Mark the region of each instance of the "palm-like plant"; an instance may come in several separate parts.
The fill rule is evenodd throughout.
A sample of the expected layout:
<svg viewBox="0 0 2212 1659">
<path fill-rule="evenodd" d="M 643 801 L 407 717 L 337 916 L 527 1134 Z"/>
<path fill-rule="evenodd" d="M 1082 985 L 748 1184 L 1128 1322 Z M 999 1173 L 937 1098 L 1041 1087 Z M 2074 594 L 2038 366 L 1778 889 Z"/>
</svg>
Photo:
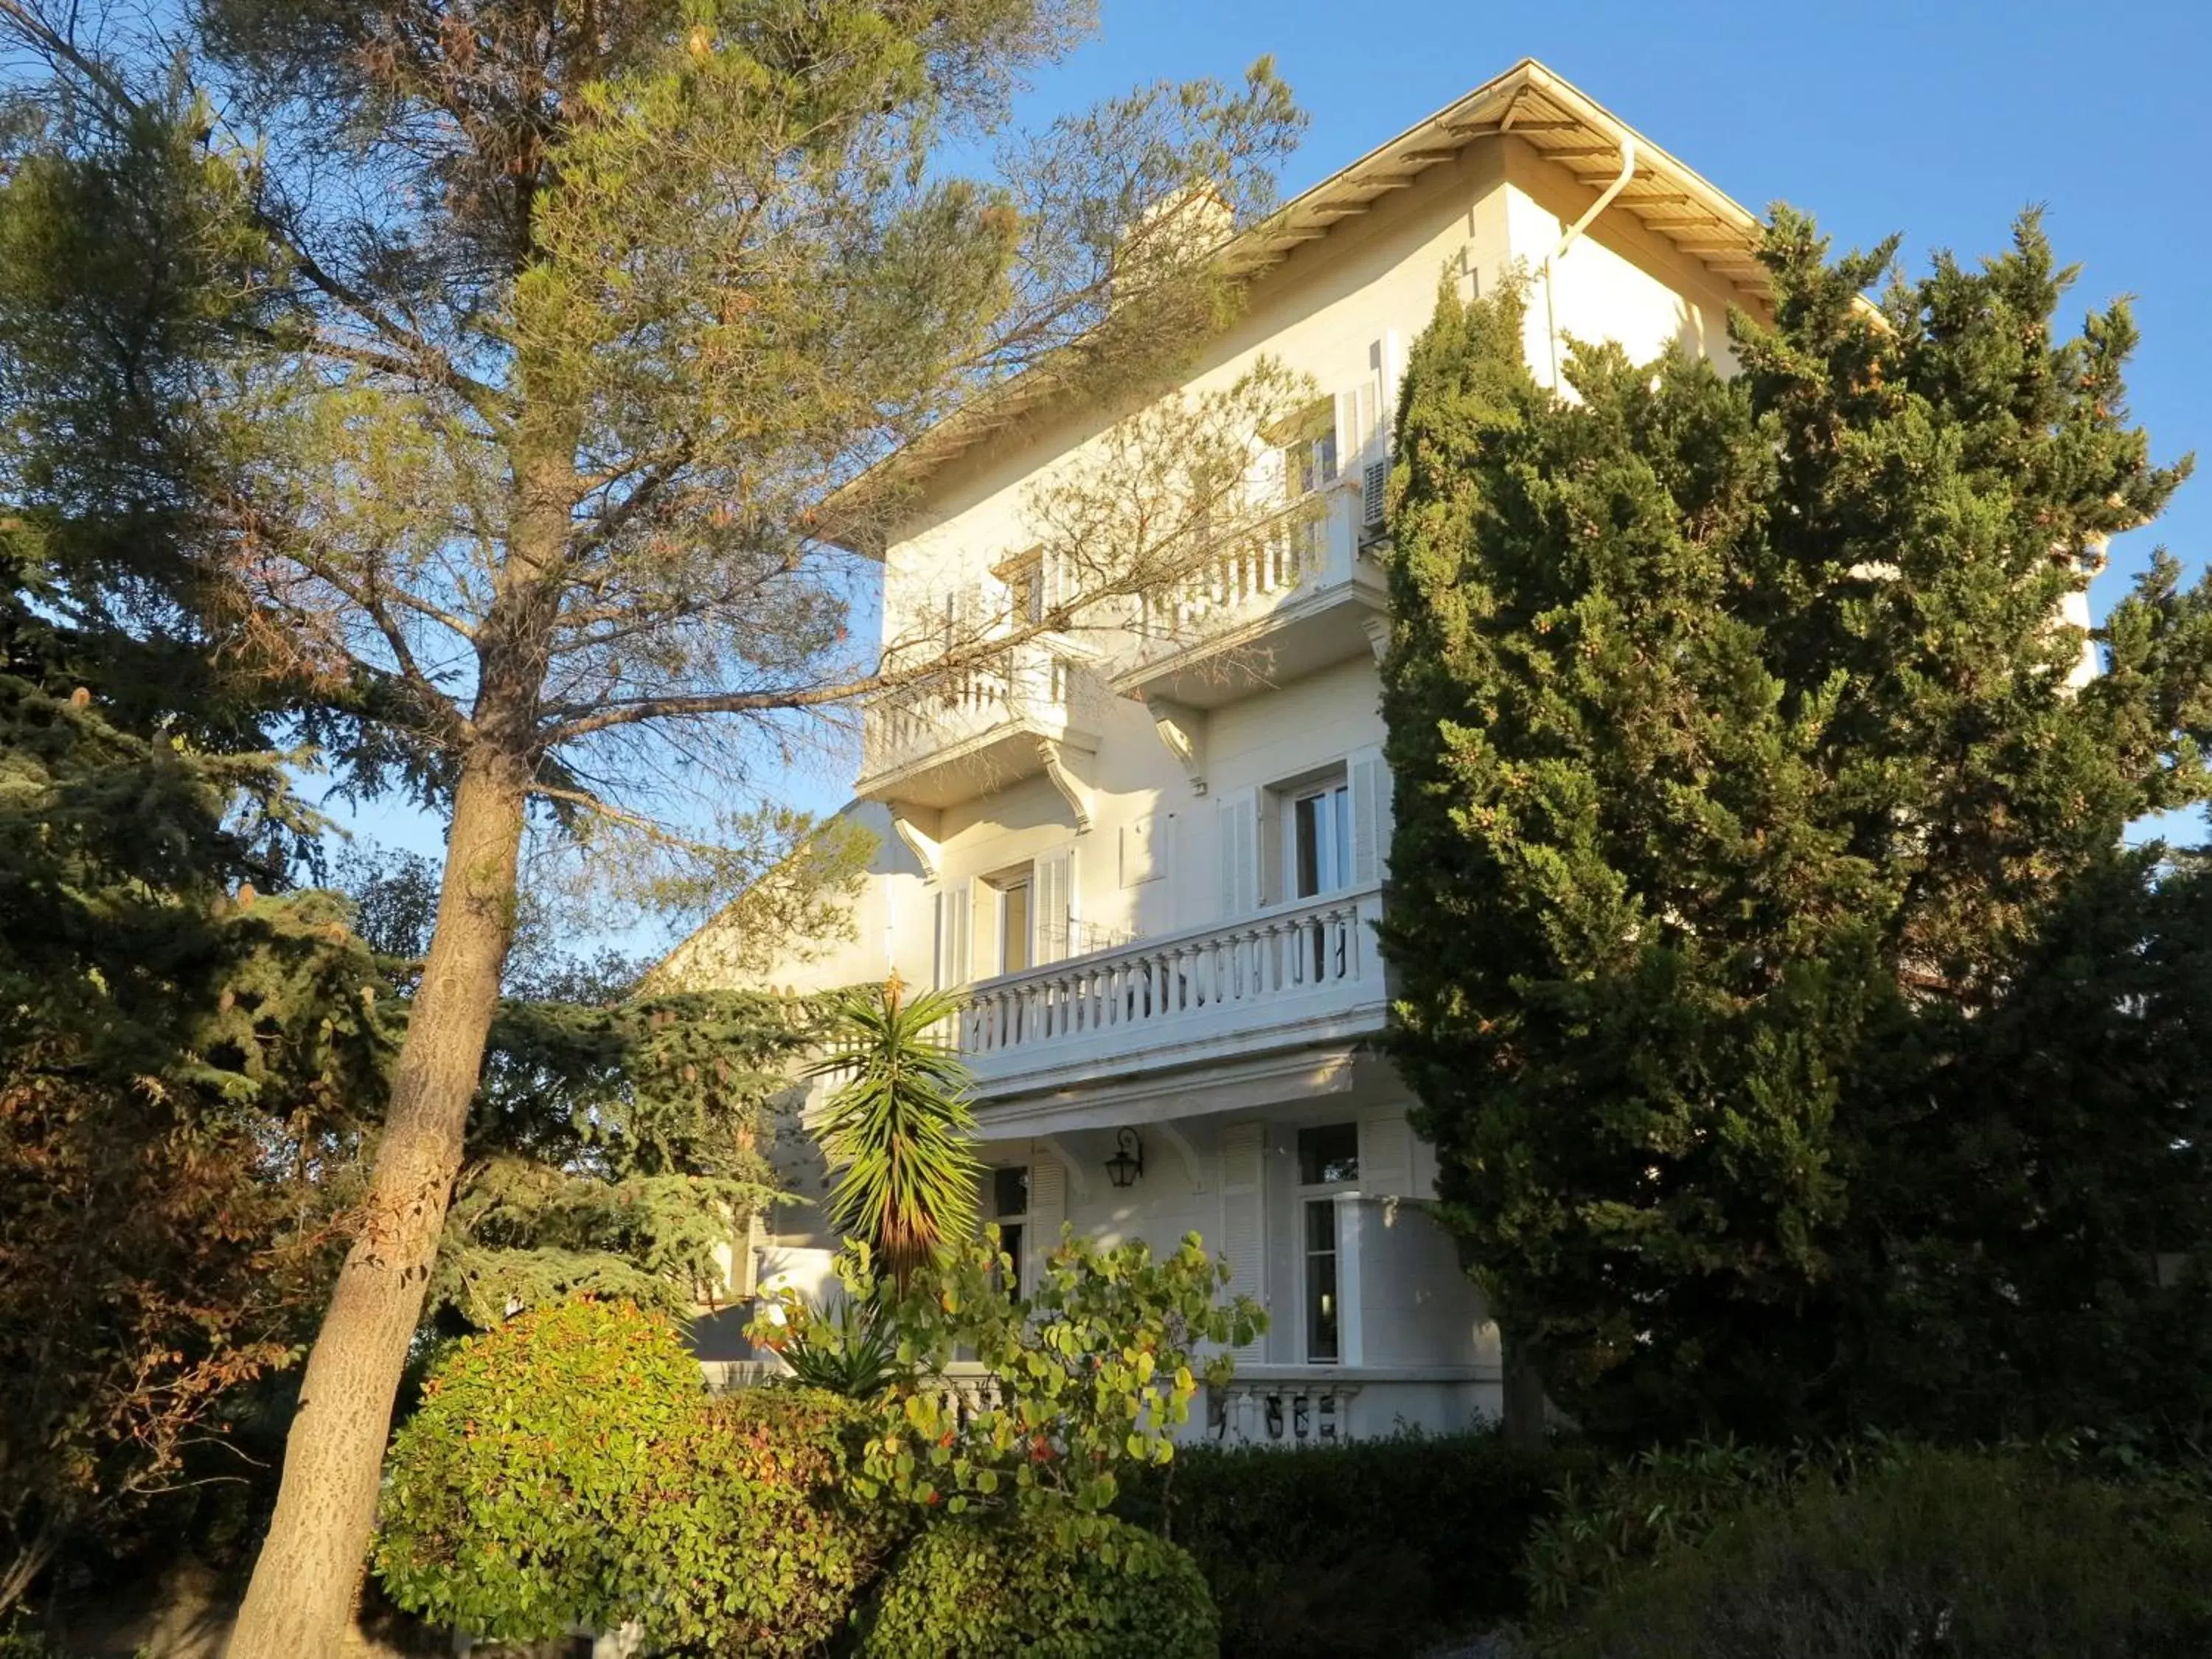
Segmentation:
<svg viewBox="0 0 2212 1659">
<path fill-rule="evenodd" d="M 981 1166 L 969 1151 L 974 1121 L 967 1101 L 968 1073 L 940 1033 L 960 1006 L 957 996 L 937 991 L 908 998 L 895 975 L 880 988 L 842 994 L 834 1003 L 831 1019 L 839 1034 L 835 1051 L 813 1068 L 812 1074 L 846 1079 L 832 1098 L 819 1133 L 825 1156 L 837 1179 L 826 1203 L 830 1219 L 845 1236 L 865 1242 L 903 1293 L 914 1271 L 931 1261 L 945 1241 L 973 1231 Z"/>
</svg>

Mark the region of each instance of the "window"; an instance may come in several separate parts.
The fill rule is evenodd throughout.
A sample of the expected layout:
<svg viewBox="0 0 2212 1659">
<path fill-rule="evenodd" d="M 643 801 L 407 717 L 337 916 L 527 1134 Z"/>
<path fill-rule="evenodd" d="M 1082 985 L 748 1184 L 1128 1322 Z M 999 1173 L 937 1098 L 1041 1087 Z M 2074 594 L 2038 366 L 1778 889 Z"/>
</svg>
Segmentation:
<svg viewBox="0 0 2212 1659">
<path fill-rule="evenodd" d="M 1298 1133 L 1304 1350 L 1307 1364 L 1339 1363 L 1342 1354 L 1340 1217 L 1337 1194 L 1357 1182 L 1358 1172 L 1358 1129 L 1353 1122 L 1303 1128 Z"/>
<path fill-rule="evenodd" d="M 1334 483 L 1339 474 L 1334 404 L 1331 399 L 1324 398 L 1315 401 L 1279 430 L 1287 494 L 1293 502 Z"/>
<path fill-rule="evenodd" d="M 1358 1180 L 1358 1130 L 1356 1123 L 1342 1123 L 1299 1130 L 1297 1142 L 1301 1184 L 1305 1186 L 1346 1185 Z"/>
<path fill-rule="evenodd" d="M 1036 627 L 1044 621 L 1045 595 L 1042 553 L 1031 551 L 1000 564 L 994 572 L 1006 589 L 1009 625 L 1018 629 Z"/>
<path fill-rule="evenodd" d="M 1000 1229 L 1000 1249 L 1012 1262 L 1011 1283 L 1002 1286 L 1009 1295 L 1018 1294 L 1024 1283 L 1025 1228 L 1030 1206 L 1030 1170 L 1025 1166 L 997 1167 L 991 1173 L 990 1219 Z"/>
<path fill-rule="evenodd" d="M 1287 896 L 1293 899 L 1312 898 L 1347 888 L 1351 884 L 1351 806 L 1348 786 L 1340 781 L 1292 793 L 1285 817 L 1285 866 L 1289 877 Z"/>
<path fill-rule="evenodd" d="M 999 970 L 1002 975 L 1024 971 L 1032 965 L 1033 878 L 1026 870 L 1018 876 L 996 882 L 999 899 Z"/>
<path fill-rule="evenodd" d="M 1341 1352 L 1339 1314 L 1337 1222 L 1335 1200 L 1325 1198 L 1304 1202 L 1305 1223 L 1304 1251 L 1306 1362 L 1312 1364 L 1335 1363 Z"/>
</svg>

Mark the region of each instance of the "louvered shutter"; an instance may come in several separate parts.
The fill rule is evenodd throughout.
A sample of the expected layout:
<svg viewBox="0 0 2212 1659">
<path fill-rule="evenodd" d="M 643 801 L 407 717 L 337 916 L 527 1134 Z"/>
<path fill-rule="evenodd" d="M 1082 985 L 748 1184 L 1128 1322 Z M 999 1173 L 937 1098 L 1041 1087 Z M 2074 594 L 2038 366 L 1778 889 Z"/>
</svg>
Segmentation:
<svg viewBox="0 0 2212 1659">
<path fill-rule="evenodd" d="M 1355 887 L 1362 889 L 1378 884 L 1387 872 L 1392 830 L 1391 774 L 1379 747 L 1356 751 L 1347 761 L 1352 822 L 1352 880 Z"/>
<path fill-rule="evenodd" d="M 1365 1120 L 1359 1124 L 1359 1190 L 1370 1197 L 1413 1197 L 1413 1138 L 1409 1126 L 1402 1115 Z"/>
<path fill-rule="evenodd" d="M 1221 1226 L 1216 1247 L 1231 1269 L 1226 1293 L 1248 1297 L 1262 1306 L 1267 1306 L 1263 1126 L 1255 1121 L 1228 1126 L 1222 1132 Z M 1231 1351 L 1240 1359 L 1253 1364 L 1264 1358 L 1264 1337 Z"/>
<path fill-rule="evenodd" d="M 1060 1163 L 1050 1158 L 1033 1159 L 1030 1169 L 1028 1241 L 1025 1255 L 1024 1293 L 1033 1293 L 1040 1284 L 1044 1261 L 1060 1245 L 1062 1227 L 1066 1218 L 1066 1172 Z"/>
<path fill-rule="evenodd" d="M 1232 921 L 1251 914 L 1259 907 L 1259 790 L 1249 787 L 1224 797 L 1218 805 L 1218 829 L 1219 839 L 1221 921 Z"/>
<path fill-rule="evenodd" d="M 1076 909 L 1075 876 L 1076 849 L 1072 848 L 1039 858 L 1035 864 L 1033 960 L 1040 963 L 1055 961 L 1074 954 L 1073 927 Z"/>
<path fill-rule="evenodd" d="M 1369 532 L 1381 529 L 1386 518 L 1386 496 L 1400 374 L 1398 336 L 1394 329 L 1369 345 L 1369 382 L 1362 390 L 1364 444 L 1361 453 L 1362 526 Z"/>
<path fill-rule="evenodd" d="M 967 984 L 971 975 L 970 933 L 971 883 L 948 884 L 938 896 L 938 939 L 937 988 L 950 989 Z"/>
</svg>

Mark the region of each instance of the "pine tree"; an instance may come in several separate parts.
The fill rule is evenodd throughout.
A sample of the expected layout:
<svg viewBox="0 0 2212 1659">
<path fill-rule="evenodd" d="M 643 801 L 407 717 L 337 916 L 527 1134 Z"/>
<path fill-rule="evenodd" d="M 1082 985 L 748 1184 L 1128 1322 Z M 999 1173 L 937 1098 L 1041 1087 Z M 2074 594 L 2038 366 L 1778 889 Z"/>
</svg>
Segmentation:
<svg viewBox="0 0 2212 1659">
<path fill-rule="evenodd" d="M 1833 261 L 1809 222 L 1782 212 L 1766 238 L 1776 321 L 1731 320 L 1738 374 L 1683 356 L 1635 366 L 1615 347 L 1574 350 L 1571 401 L 1539 389 L 1523 365 L 1517 294 L 1462 305 L 1447 293 L 1408 367 L 1392 507 L 1395 642 L 1383 673 L 1398 813 L 1386 947 L 1401 989 L 1392 1044 L 1438 1145 L 1448 1210 L 1514 1344 L 1538 1357 L 1553 1396 L 1596 1428 L 1648 1431 L 1702 1423 L 1763 1433 L 1833 1425 L 1849 1408 L 1886 1274 L 1876 1245 L 1899 1216 L 1877 1166 L 1905 1103 L 1983 1047 L 2082 882 L 2110 881 L 2124 824 L 2205 797 L 2197 738 L 2212 708 L 2212 587 L 2185 592 L 2162 555 L 2097 634 L 2105 673 L 2077 690 L 2081 636 L 2057 619 L 2115 533 L 2154 518 L 2187 468 L 2157 468 L 2126 414 L 2122 369 L 2136 337 L 2124 305 L 2090 314 L 2079 337 L 2057 338 L 2051 319 L 2068 283 L 2032 215 L 2006 255 L 1971 271 L 1949 258 L 1864 305 L 1893 247 Z M 2141 1157 L 2173 1123 L 2163 1075 L 2130 1097 L 2122 1139 Z M 1981 1233 L 1985 1285 L 2004 1281 L 2007 1239 Z M 2018 1082 L 1954 1109 L 2002 1121 Z M 2037 1155 L 2062 1161 L 2093 1148 L 2048 1135 Z M 2052 1309 L 2091 1289 L 2078 1277 L 2050 1286 Z"/>
<path fill-rule="evenodd" d="M 437 928 L 393 1077 L 370 1203 L 309 1362 L 277 1512 L 232 1650 L 239 1659 L 283 1659 L 335 1646 L 372 1521 L 380 1456 L 457 1170 L 516 908 L 518 855 L 531 815 L 588 838 L 606 868 L 671 848 L 670 795 L 723 789 L 803 730 L 803 720 L 1113 615 L 1238 527 L 1251 444 L 1303 392 L 1272 367 L 1205 397 L 1150 398 L 1228 309 L 1232 287 L 1211 257 L 1225 222 L 1263 209 L 1297 117 L 1264 62 L 1243 86 L 1153 87 L 1032 137 L 1004 131 L 1011 88 L 1079 38 L 1090 16 L 1081 0 L 646 0 L 616 4 L 221 0 L 192 9 L 180 42 L 35 0 L 0 0 L 0 24 L 49 66 L 63 159 L 195 183 L 198 237 L 167 243 L 120 222 L 122 256 L 64 265 L 39 360 L 59 361 L 152 273 L 210 264 L 210 378 L 155 410 L 161 429 L 218 428 L 217 463 L 191 497 L 209 508 L 208 563 L 234 580 L 261 671 L 322 693 L 350 765 L 400 773 L 449 816 Z M 1036 367 L 1039 386 L 1109 414 L 1109 441 L 1035 514 L 1063 585 L 1042 617 L 973 613 L 948 630 L 926 594 L 890 596 L 908 626 L 880 657 L 845 628 L 860 563 L 914 507 L 895 455 L 948 412 Z M 61 485 L 118 439 L 135 366 L 73 404 L 86 424 L 56 452 Z M 994 178 L 954 174 L 951 145 L 1004 137 Z"/>
</svg>

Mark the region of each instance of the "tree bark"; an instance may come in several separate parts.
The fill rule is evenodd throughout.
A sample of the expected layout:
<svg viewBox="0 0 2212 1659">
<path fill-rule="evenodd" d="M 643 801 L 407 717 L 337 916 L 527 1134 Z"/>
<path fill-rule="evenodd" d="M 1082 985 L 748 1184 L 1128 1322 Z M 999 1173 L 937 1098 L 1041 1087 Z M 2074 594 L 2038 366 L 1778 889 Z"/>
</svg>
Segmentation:
<svg viewBox="0 0 2212 1659">
<path fill-rule="evenodd" d="M 305 1659 L 339 1652 L 369 1542 L 394 1400 L 421 1314 L 451 1194 L 513 927 L 527 776 L 524 761 L 483 746 L 465 762 L 456 793 L 434 938 L 395 1069 L 386 1127 L 377 1151 L 369 1199 L 306 1367 L 300 1404 L 289 1434 L 278 1502 L 228 1651 L 230 1659 Z"/>
<path fill-rule="evenodd" d="M 1548 1430 L 1547 1404 L 1540 1345 L 1531 1337 L 1508 1338 L 1503 1348 L 1503 1434 L 1508 1444 L 1540 1448 L 1547 1441 Z"/>
</svg>

